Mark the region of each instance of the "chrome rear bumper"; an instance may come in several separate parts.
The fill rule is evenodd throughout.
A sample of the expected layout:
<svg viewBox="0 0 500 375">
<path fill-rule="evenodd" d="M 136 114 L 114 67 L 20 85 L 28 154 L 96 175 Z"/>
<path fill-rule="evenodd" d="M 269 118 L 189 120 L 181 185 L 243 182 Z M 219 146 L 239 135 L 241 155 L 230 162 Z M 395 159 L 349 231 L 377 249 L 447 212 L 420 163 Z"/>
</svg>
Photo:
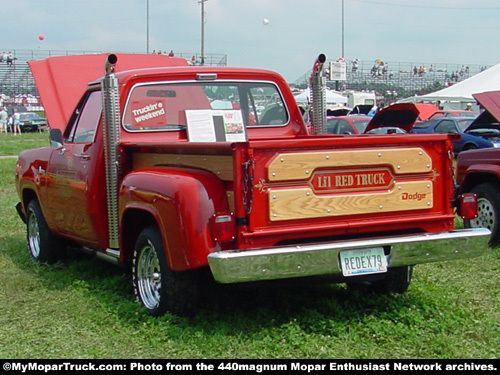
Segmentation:
<svg viewBox="0 0 500 375">
<path fill-rule="evenodd" d="M 271 248 L 259 248 L 239 250 L 230 250 L 213 253 L 208 256 L 209 265 L 215 280 L 221 283 L 230 283 L 277 279 L 330 274 L 342 274 L 340 263 L 339 253 L 344 250 L 350 250 L 379 247 L 390 247 L 390 253 L 386 255 L 388 266 L 393 267 L 473 257 L 481 255 L 487 250 L 490 230 L 482 228 L 475 228 L 433 233 L 419 234 L 366 239 Z"/>
</svg>

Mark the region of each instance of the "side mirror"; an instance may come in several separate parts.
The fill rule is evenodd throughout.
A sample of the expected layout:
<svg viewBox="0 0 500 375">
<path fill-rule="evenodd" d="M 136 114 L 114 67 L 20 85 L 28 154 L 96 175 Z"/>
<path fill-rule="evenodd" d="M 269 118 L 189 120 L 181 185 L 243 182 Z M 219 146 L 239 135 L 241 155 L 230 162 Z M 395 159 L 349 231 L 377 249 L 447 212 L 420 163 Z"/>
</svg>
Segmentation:
<svg viewBox="0 0 500 375">
<path fill-rule="evenodd" d="M 60 129 L 50 129 L 49 140 L 50 138 L 50 144 L 52 148 L 55 148 L 62 147 L 63 143 L 62 137 L 62 133 Z"/>
</svg>

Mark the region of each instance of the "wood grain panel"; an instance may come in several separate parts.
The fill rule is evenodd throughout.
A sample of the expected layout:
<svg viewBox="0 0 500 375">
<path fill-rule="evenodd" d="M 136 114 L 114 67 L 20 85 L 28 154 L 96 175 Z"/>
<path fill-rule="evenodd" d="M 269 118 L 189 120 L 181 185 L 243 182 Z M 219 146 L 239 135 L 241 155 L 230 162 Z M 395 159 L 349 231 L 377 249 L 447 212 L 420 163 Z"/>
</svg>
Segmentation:
<svg viewBox="0 0 500 375">
<path fill-rule="evenodd" d="M 268 181 L 283 181 L 308 179 L 316 169 L 321 168 L 360 167 L 370 167 L 391 166 L 395 174 L 427 173 L 432 170 L 432 160 L 428 154 L 420 147 L 411 148 L 356 150 L 337 150 L 329 152 L 309 152 L 282 154 L 277 155 L 268 166 Z"/>
<path fill-rule="evenodd" d="M 433 190 L 431 180 L 396 183 L 393 189 L 381 192 L 359 193 L 328 195 L 315 195 L 311 188 L 285 189 L 270 188 L 268 193 L 269 211 L 269 220 L 274 221 L 351 215 L 381 213 L 417 210 L 429 209 L 433 207 Z"/>
</svg>

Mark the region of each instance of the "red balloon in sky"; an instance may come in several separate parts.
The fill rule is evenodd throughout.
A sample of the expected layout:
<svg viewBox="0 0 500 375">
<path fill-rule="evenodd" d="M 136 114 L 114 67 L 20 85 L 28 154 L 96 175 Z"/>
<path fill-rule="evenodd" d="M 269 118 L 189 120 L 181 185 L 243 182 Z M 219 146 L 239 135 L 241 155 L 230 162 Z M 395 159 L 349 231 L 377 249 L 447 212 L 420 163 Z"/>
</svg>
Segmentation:
<svg viewBox="0 0 500 375">
<path fill-rule="evenodd" d="M 45 35 L 41 34 L 38 36 L 38 38 L 40 41 L 44 40 L 44 36 Z"/>
</svg>

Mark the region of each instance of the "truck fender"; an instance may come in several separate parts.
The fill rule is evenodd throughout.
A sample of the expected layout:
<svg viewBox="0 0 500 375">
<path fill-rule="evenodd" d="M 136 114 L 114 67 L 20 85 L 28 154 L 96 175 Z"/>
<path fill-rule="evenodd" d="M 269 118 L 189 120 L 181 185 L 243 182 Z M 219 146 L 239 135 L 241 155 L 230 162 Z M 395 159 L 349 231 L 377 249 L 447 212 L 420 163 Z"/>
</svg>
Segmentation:
<svg viewBox="0 0 500 375">
<path fill-rule="evenodd" d="M 25 220 L 26 210 L 27 206 L 32 199 L 36 199 L 40 201 L 39 197 L 40 189 L 46 185 L 47 181 L 46 170 L 51 150 L 49 147 L 36 150 L 26 150 L 21 152 L 18 157 L 16 164 L 16 187 L 18 191 L 18 195 L 22 199 L 16 206 L 18 213 L 23 220 Z M 43 212 L 44 210 L 44 202 L 40 202 Z M 28 162 L 31 158 L 34 162 L 28 163 Z"/>
<path fill-rule="evenodd" d="M 460 188 L 460 192 L 469 192 L 475 186 L 482 183 L 487 182 L 498 183 L 500 180 L 500 166 L 489 164 L 475 164 L 470 166 L 467 170 L 464 181 L 463 180 L 462 185 Z"/>
<path fill-rule="evenodd" d="M 214 213 L 224 211 L 229 211 L 226 189 L 222 181 L 214 174 L 206 170 L 186 167 L 158 166 L 133 171 L 124 178 L 121 186 L 119 207 L 121 220 L 120 226 L 121 238 L 121 247 L 124 253 L 125 260 L 131 258 L 135 241 L 141 230 L 155 221 L 161 232 L 168 265 L 173 271 L 181 271 L 206 266 L 208 254 L 219 249 L 219 245 L 213 240 L 210 229 L 210 220 Z"/>
</svg>

